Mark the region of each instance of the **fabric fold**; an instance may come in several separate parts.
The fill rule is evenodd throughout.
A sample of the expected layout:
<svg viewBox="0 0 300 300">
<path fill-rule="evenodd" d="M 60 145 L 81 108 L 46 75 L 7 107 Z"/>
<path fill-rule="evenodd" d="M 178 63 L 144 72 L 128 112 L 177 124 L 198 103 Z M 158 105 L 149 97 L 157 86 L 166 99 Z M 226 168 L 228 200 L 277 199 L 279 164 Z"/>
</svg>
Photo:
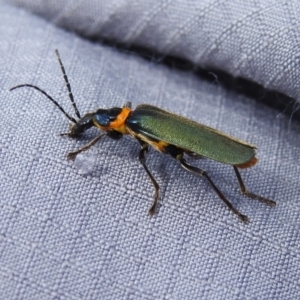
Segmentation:
<svg viewBox="0 0 300 300">
<path fill-rule="evenodd" d="M 299 100 L 300 92 L 298 81 L 300 74 L 299 62 L 300 18 L 300 5 L 298 1 L 282 1 L 273 0 L 260 2 L 250 1 L 217 1 L 213 0 L 188 2 L 164 0 L 156 1 L 138 1 L 124 0 L 102 1 L 95 0 L 89 1 L 62 1 L 6 0 L 9 2 L 27 9 L 42 16 L 60 27 L 79 33 L 89 39 L 103 39 L 129 46 L 143 47 L 161 55 L 169 55 L 188 60 L 198 67 L 221 70 L 235 77 L 241 77 L 257 83 L 270 90 L 279 92 Z"/>
</svg>

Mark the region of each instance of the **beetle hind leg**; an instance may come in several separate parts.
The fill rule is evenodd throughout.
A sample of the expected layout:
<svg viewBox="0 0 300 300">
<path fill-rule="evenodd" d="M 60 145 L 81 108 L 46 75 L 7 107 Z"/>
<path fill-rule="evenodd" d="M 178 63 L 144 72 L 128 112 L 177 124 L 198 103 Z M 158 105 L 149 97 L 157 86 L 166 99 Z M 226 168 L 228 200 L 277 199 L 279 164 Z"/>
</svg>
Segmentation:
<svg viewBox="0 0 300 300">
<path fill-rule="evenodd" d="M 242 193 L 243 194 L 248 197 L 259 201 L 266 204 L 266 205 L 271 206 L 275 206 L 276 204 L 276 202 L 250 192 L 246 189 L 245 185 L 242 179 L 239 171 L 237 167 L 235 166 L 233 166 L 235 173 L 239 183 L 240 189 Z"/>
<path fill-rule="evenodd" d="M 182 167 L 188 171 L 196 175 L 200 176 L 204 176 L 210 184 L 213 189 L 219 197 L 233 213 L 237 215 L 240 220 L 245 223 L 248 223 L 249 221 L 248 217 L 237 210 L 214 183 L 210 177 L 208 175 L 205 170 L 189 165 L 182 156 L 183 155 L 179 155 L 176 159 L 180 161 Z"/>
</svg>

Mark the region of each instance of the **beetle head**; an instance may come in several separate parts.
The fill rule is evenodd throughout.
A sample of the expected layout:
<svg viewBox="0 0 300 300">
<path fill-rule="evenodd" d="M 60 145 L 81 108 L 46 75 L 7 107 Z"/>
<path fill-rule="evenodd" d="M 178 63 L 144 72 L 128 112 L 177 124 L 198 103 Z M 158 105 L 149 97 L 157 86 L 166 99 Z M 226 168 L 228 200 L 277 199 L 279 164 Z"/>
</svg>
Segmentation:
<svg viewBox="0 0 300 300">
<path fill-rule="evenodd" d="M 67 135 L 70 137 L 74 138 L 79 136 L 83 133 L 88 129 L 94 126 L 93 121 L 94 113 L 88 113 L 81 118 L 75 123 L 74 124 L 70 124 L 69 131 L 70 132 L 62 134 L 63 135 Z"/>
</svg>

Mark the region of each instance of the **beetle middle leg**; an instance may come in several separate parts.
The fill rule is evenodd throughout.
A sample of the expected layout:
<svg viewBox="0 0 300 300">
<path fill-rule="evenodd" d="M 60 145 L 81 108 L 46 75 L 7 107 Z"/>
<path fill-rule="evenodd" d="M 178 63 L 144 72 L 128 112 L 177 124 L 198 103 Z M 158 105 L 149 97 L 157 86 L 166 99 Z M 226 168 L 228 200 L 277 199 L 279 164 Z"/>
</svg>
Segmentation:
<svg viewBox="0 0 300 300">
<path fill-rule="evenodd" d="M 250 198 L 255 199 L 263 203 L 264 203 L 269 206 L 275 206 L 276 204 L 276 202 L 250 192 L 247 190 L 239 172 L 237 167 L 235 166 L 233 166 L 235 173 L 239 183 L 241 192 L 246 196 Z"/>
<path fill-rule="evenodd" d="M 154 200 L 149 210 L 149 214 L 152 215 L 154 215 L 156 211 L 158 203 L 159 195 L 159 186 L 155 179 L 149 170 L 146 164 L 146 154 L 148 151 L 148 144 L 138 139 L 139 142 L 141 146 L 141 149 L 139 153 L 139 160 L 142 165 L 143 166 L 153 185 L 155 189 Z"/>
</svg>

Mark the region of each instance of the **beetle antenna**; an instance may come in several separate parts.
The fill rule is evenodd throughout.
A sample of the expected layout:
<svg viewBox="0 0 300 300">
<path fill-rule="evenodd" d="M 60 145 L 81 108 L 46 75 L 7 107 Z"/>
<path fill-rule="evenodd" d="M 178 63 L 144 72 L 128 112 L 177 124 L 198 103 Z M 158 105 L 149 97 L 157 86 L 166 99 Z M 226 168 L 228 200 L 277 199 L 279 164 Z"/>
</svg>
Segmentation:
<svg viewBox="0 0 300 300">
<path fill-rule="evenodd" d="M 55 49 L 55 52 L 56 54 L 61 68 L 66 85 L 67 88 L 69 93 L 69 97 L 71 101 L 73 107 L 76 115 L 79 119 L 81 118 L 80 114 L 78 110 L 72 93 L 70 84 L 63 65 L 62 61 L 60 57 L 60 55 L 57 49 Z"/>
<path fill-rule="evenodd" d="M 38 87 L 34 85 L 28 84 L 21 84 L 23 85 L 18 85 L 10 89 L 9 91 L 15 90 L 15 89 L 23 87 L 29 87 L 33 88 L 37 90 L 43 94 L 58 107 L 69 120 L 74 123 L 78 123 L 77 122 L 75 119 L 65 112 L 65 110 L 59 105 L 57 101 L 56 101 L 49 95 L 43 90 Z"/>
</svg>

